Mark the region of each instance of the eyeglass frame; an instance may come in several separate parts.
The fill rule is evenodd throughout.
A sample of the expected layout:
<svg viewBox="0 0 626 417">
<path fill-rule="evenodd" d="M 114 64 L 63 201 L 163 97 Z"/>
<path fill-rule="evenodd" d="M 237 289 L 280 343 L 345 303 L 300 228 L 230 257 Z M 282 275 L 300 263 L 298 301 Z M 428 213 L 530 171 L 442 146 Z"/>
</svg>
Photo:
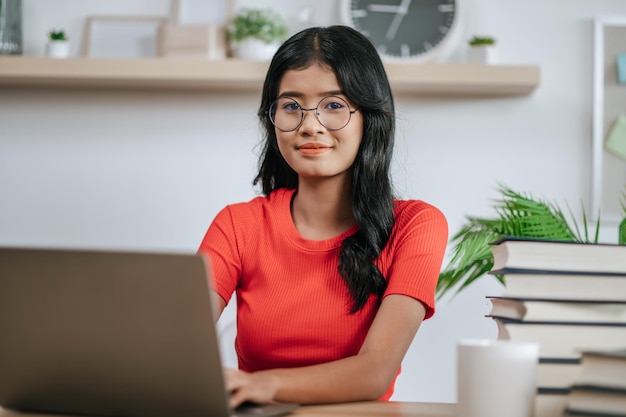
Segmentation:
<svg viewBox="0 0 626 417">
<path fill-rule="evenodd" d="M 289 99 L 297 104 L 301 112 L 301 118 L 299 123 L 293 129 L 287 130 L 282 129 L 276 125 L 271 115 L 270 110 L 266 111 L 266 115 L 267 115 L 270 121 L 275 128 L 283 132 L 292 132 L 296 130 L 301 127 L 305 117 L 305 111 L 311 111 L 315 110 L 315 117 L 318 122 L 326 129 L 332 131 L 336 131 L 340 130 L 344 128 L 349 124 L 352 115 L 356 113 L 359 109 L 357 108 L 351 111 L 348 101 L 336 95 L 331 95 L 321 98 L 317 103 L 316 107 L 312 108 L 304 108 L 298 101 L 291 97 L 286 96 L 284 97 L 279 97 L 273 101 L 270 105 L 269 110 L 281 99 Z M 349 111 L 349 116 L 347 121 L 342 127 L 334 129 L 327 127 L 319 118 L 319 114 L 317 111 L 319 107 L 320 103 L 329 98 L 336 98 L 342 101 L 346 104 Z"/>
</svg>

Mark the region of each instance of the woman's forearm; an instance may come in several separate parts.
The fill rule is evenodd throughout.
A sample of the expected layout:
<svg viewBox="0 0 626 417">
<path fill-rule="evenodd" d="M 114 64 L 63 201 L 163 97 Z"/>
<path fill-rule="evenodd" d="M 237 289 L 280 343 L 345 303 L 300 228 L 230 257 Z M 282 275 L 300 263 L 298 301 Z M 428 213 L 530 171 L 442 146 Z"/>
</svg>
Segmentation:
<svg viewBox="0 0 626 417">
<path fill-rule="evenodd" d="M 278 369 L 258 372 L 261 377 L 264 372 L 271 378 L 276 378 L 278 389 L 275 396 L 275 400 L 281 402 L 311 403 L 344 402 L 366 400 L 375 400 L 384 394 L 394 377 L 398 367 L 393 367 L 394 371 L 390 371 L 393 365 L 389 364 L 385 358 L 375 358 L 373 353 L 365 353 L 331 362 L 299 368 L 289 369 Z"/>
<path fill-rule="evenodd" d="M 390 295 L 384 299 L 362 347 L 357 355 L 325 363 L 296 368 L 259 371 L 253 373 L 233 372 L 228 379 L 229 388 L 234 392 L 231 399 L 235 404 L 245 400 L 265 402 L 325 403 L 356 401 L 377 399 L 383 395 L 393 380 L 410 345 L 425 315 L 425 308 L 418 300 L 402 295 Z"/>
</svg>

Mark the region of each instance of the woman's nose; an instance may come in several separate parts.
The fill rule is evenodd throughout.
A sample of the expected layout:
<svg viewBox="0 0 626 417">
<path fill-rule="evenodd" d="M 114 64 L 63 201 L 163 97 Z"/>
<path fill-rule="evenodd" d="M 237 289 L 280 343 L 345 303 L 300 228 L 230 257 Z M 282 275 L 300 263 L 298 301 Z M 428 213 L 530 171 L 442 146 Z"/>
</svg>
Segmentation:
<svg viewBox="0 0 626 417">
<path fill-rule="evenodd" d="M 303 119 L 300 128 L 306 131 L 320 131 L 325 128 L 319 121 L 317 117 L 317 109 L 307 109 L 303 111 Z"/>
</svg>

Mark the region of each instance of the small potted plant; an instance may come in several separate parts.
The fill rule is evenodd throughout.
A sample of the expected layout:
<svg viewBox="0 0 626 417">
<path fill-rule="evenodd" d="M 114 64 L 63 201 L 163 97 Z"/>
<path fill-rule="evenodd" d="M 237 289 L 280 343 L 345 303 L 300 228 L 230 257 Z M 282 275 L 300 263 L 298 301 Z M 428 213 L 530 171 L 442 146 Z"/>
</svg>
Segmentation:
<svg viewBox="0 0 626 417">
<path fill-rule="evenodd" d="M 234 17 L 228 28 L 228 33 L 234 56 L 241 59 L 264 60 L 270 59 L 283 41 L 287 38 L 289 31 L 287 26 L 282 16 L 271 9 L 253 9 L 245 8 L 238 12 Z"/>
<path fill-rule="evenodd" d="M 69 57 L 70 47 L 69 39 L 66 35 L 64 30 L 53 30 L 49 32 L 49 38 L 48 42 L 46 46 L 46 55 L 51 58 L 65 58 Z"/>
<path fill-rule="evenodd" d="M 496 39 L 489 36 L 474 36 L 467 42 L 469 43 L 468 56 L 468 62 L 473 63 L 490 64 L 494 63 L 496 59 L 495 55 L 496 51 L 495 47 L 496 43 Z"/>
</svg>

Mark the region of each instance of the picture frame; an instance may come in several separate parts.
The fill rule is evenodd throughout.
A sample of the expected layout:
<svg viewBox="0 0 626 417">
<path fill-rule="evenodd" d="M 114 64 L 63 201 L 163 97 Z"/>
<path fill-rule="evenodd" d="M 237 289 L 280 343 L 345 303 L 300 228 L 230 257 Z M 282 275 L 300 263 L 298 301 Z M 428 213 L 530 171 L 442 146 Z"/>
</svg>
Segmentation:
<svg viewBox="0 0 626 417">
<path fill-rule="evenodd" d="M 232 16 L 233 0 L 173 0 L 172 11 L 172 22 L 179 25 L 199 25 L 203 24 L 216 25 L 221 25 L 226 26 Z"/>
<path fill-rule="evenodd" d="M 170 24 L 166 23 L 161 26 L 159 32 L 159 47 L 158 56 L 164 58 L 190 58 L 214 60 L 221 60 L 226 59 L 227 55 L 226 29 L 224 25 L 210 24 L 192 24 L 186 25 Z"/>
<path fill-rule="evenodd" d="M 626 109 L 626 89 L 619 84 L 616 61 L 617 55 L 626 51 L 626 16 L 622 17 L 599 18 L 594 21 L 593 36 L 593 88 L 592 133 L 591 190 L 591 217 L 597 219 L 599 215 L 603 223 L 618 224 L 623 214 L 621 203 L 626 181 L 626 161 L 611 154 L 605 150 L 605 140 L 615 122 Z"/>
<path fill-rule="evenodd" d="M 159 49 L 159 28 L 166 22 L 166 18 L 162 16 L 124 16 L 102 15 L 93 15 L 86 18 L 83 46 L 83 56 L 94 58 L 136 58 L 157 57 Z"/>
</svg>

